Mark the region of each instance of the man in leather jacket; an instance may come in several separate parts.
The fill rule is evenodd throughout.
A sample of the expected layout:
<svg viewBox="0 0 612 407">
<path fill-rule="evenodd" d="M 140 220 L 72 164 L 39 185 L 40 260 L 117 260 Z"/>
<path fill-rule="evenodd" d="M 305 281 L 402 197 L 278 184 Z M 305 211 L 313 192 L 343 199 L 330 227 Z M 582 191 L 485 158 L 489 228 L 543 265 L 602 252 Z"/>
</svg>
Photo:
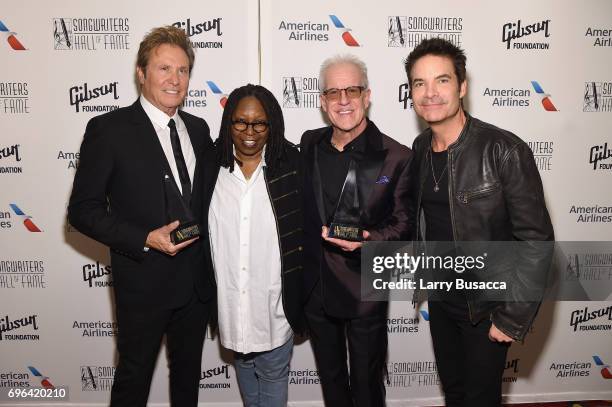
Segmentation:
<svg viewBox="0 0 612 407">
<path fill-rule="evenodd" d="M 413 189 L 417 224 L 415 235 L 418 240 L 459 242 L 464 241 L 519 241 L 534 242 L 554 240 L 553 230 L 545 202 L 541 180 L 531 152 L 527 144 L 510 132 L 473 118 L 463 110 L 462 99 L 467 91 L 465 56 L 462 50 L 446 40 L 435 38 L 422 41 L 406 59 L 405 65 L 415 112 L 430 126 L 413 142 L 415 185 Z M 476 301 L 460 291 L 439 301 L 429 301 L 430 325 L 435 356 L 447 406 L 501 406 L 501 381 L 508 347 L 514 341 L 523 339 L 537 313 L 540 301 L 526 297 L 521 289 L 543 284 L 550 259 L 550 251 L 535 249 L 521 251 L 520 265 L 513 268 L 515 280 L 523 283 L 512 287 L 504 301 Z"/>
</svg>

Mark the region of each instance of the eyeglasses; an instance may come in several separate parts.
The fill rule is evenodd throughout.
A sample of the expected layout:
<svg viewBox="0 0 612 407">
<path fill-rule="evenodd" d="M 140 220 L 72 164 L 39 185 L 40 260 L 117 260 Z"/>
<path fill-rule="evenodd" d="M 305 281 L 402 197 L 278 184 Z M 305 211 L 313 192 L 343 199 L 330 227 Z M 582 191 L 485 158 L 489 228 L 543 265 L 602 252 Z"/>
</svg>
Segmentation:
<svg viewBox="0 0 612 407">
<path fill-rule="evenodd" d="M 232 121 L 232 126 L 236 131 L 243 132 L 247 130 L 250 125 L 256 133 L 262 133 L 266 131 L 269 127 L 269 123 L 265 122 L 248 122 L 241 120 Z"/>
<path fill-rule="evenodd" d="M 328 100 L 333 101 L 340 99 L 343 90 L 349 99 L 355 99 L 361 96 L 362 91 L 366 89 L 364 86 L 352 86 L 342 89 L 332 88 L 325 90 L 322 93 Z"/>
</svg>

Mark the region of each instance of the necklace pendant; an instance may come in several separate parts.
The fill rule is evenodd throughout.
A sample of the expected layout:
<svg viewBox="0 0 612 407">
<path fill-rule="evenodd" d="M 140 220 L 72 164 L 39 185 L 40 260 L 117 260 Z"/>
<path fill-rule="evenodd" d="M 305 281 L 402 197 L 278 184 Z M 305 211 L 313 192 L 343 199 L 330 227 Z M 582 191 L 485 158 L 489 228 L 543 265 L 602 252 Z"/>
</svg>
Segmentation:
<svg viewBox="0 0 612 407">
<path fill-rule="evenodd" d="M 436 184 L 435 183 L 433 190 L 434 192 L 438 192 L 439 190 L 439 186 Z"/>
</svg>

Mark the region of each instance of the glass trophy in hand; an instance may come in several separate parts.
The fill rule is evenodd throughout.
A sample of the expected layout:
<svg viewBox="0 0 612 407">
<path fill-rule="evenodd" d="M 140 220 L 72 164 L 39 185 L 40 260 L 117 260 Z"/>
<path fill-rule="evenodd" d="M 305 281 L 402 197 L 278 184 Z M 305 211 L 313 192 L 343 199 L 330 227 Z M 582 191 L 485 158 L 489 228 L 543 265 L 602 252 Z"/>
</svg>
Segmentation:
<svg viewBox="0 0 612 407">
<path fill-rule="evenodd" d="M 361 214 L 356 172 L 357 168 L 355 161 L 351 160 L 346 178 L 343 185 L 332 219 L 329 225 L 328 237 L 352 241 L 363 241 L 362 231 L 362 227 L 360 222 Z"/>
</svg>

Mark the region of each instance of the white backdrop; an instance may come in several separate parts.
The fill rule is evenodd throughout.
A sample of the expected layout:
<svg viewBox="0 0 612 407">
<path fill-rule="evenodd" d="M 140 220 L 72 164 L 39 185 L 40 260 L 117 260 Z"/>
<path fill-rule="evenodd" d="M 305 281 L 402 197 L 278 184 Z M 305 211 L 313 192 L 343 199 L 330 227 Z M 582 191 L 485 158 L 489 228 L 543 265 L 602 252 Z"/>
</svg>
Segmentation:
<svg viewBox="0 0 612 407">
<path fill-rule="evenodd" d="M 137 96 L 134 74 L 135 55 L 142 36 L 152 27 L 174 23 L 188 30 L 197 48 L 186 110 L 207 119 L 215 138 L 222 113 L 220 98 L 245 82 L 260 83 L 272 90 L 284 108 L 288 139 L 298 143 L 302 131 L 324 125 L 318 103 L 318 68 L 323 59 L 337 53 L 355 53 L 368 64 L 372 94 L 370 116 L 383 132 L 409 146 L 422 128 L 409 104 L 402 61 L 422 37 L 443 36 L 465 48 L 468 58 L 468 111 L 476 117 L 510 130 L 529 142 L 538 162 L 558 240 L 610 240 L 612 216 L 610 130 L 612 111 L 612 3 L 605 0 L 577 3 L 568 0 L 502 3 L 485 1 L 420 3 L 400 1 L 247 1 L 220 2 L 185 0 L 176 8 L 158 0 L 141 3 L 113 1 L 91 2 L 64 0 L 54 3 L 27 1 L 3 10 L 0 19 L 0 195 L 0 390 L 22 385 L 38 386 L 41 380 L 28 367 L 33 367 L 56 386 L 69 386 L 72 405 L 104 405 L 108 399 L 116 359 L 108 250 L 70 228 L 64 217 L 84 128 L 88 119 L 107 110 L 131 104 Z M 612 310 L 610 302 L 545 303 L 526 342 L 511 346 L 503 386 L 508 401 L 528 401 L 612 398 L 611 381 L 604 378 L 605 363 L 612 363 Z M 408 302 L 395 302 L 391 305 L 388 399 L 390 405 L 438 405 L 442 403 L 428 329 L 426 306 L 415 311 Z M 216 340 L 206 340 L 200 394 L 201 405 L 237 404 L 240 399 L 231 360 Z M 290 401 L 297 405 L 321 405 L 321 392 L 308 341 L 296 345 L 291 370 Z M 579 258 L 588 274 L 609 284 L 612 277 L 612 253 L 593 253 L 590 258 Z M 167 367 L 162 351 L 153 383 L 149 404 L 168 405 Z M 84 99 L 84 86 L 102 96 Z M 593 312 L 595 317 L 587 321 L 577 317 Z"/>
</svg>

